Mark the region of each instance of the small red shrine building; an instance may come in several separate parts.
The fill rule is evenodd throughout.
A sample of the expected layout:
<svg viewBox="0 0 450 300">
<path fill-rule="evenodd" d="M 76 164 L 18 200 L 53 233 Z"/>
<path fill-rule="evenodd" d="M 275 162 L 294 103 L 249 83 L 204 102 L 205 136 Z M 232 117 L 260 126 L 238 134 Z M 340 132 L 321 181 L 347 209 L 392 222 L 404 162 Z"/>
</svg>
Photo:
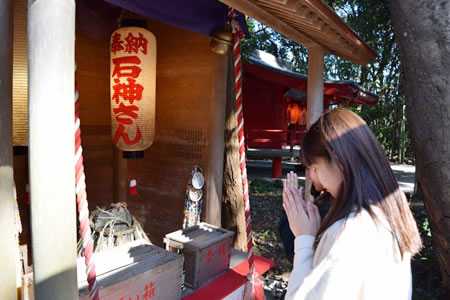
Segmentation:
<svg viewBox="0 0 450 300">
<path fill-rule="evenodd" d="M 299 145 L 306 129 L 306 123 L 298 122 L 292 125 L 288 119 L 288 108 L 290 104 L 295 104 L 306 111 L 307 101 L 307 75 L 302 74 L 292 71 L 288 63 L 279 60 L 270 54 L 258 51 L 247 57 L 243 64 L 244 74 L 244 83 L 243 88 L 244 102 L 243 102 L 247 148 L 262 149 L 284 149 Z M 331 106 L 372 105 L 376 104 L 379 96 L 361 87 L 353 81 L 345 81 L 325 80 L 323 90 L 323 108 L 326 112 Z"/>
</svg>

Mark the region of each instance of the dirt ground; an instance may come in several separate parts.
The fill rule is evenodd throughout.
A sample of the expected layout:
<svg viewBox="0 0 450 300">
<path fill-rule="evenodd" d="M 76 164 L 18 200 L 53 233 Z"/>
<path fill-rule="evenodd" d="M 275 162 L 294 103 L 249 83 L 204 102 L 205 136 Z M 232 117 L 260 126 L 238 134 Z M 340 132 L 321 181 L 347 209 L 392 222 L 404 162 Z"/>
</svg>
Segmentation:
<svg viewBox="0 0 450 300">
<path fill-rule="evenodd" d="M 254 179 L 250 185 L 250 204 L 251 210 L 253 235 L 255 246 L 254 250 L 255 254 L 273 259 L 276 265 L 261 277 L 270 288 L 275 299 L 280 299 L 283 291 L 286 287 L 292 269 L 292 265 L 288 260 L 279 237 L 278 224 L 283 212 L 282 201 L 282 180 L 276 180 Z"/>
<path fill-rule="evenodd" d="M 286 256 L 279 237 L 278 226 L 283 211 L 282 202 L 282 184 L 281 180 L 273 181 L 266 181 L 262 179 L 254 179 L 250 186 L 250 200 L 252 219 L 252 226 L 254 233 L 254 240 L 256 244 L 255 254 L 262 256 L 269 257 L 275 260 L 275 267 L 265 274 L 265 278 L 281 279 L 286 272 L 290 273 L 291 265 Z"/>
</svg>

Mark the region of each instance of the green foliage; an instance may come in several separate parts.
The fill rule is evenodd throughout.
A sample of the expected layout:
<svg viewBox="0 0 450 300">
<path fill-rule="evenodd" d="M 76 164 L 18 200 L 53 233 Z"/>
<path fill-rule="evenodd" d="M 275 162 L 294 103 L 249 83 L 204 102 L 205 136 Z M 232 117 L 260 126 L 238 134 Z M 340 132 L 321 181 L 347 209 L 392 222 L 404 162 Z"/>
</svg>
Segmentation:
<svg viewBox="0 0 450 300">
<path fill-rule="evenodd" d="M 261 232 L 261 236 L 265 239 L 267 239 L 269 236 L 272 240 L 277 241 L 277 234 L 275 232 L 268 230 Z"/>
<path fill-rule="evenodd" d="M 397 162 L 414 162 L 406 123 L 405 100 L 402 89 L 400 60 L 389 9 L 389 0 L 326 0 L 327 4 L 331 6 L 337 13 L 377 54 L 376 59 L 364 67 L 339 58 L 334 56 L 326 56 L 324 62 L 324 79 L 339 80 L 351 80 L 378 95 L 380 100 L 378 104 L 370 107 L 364 106 L 353 109 L 369 124 L 391 160 Z M 245 59 L 254 49 L 259 49 L 270 53 L 279 58 L 291 62 L 292 70 L 302 73 L 307 74 L 307 49 L 284 37 L 270 28 L 250 18 L 247 21 L 252 38 L 243 40 L 243 55 Z"/>
</svg>

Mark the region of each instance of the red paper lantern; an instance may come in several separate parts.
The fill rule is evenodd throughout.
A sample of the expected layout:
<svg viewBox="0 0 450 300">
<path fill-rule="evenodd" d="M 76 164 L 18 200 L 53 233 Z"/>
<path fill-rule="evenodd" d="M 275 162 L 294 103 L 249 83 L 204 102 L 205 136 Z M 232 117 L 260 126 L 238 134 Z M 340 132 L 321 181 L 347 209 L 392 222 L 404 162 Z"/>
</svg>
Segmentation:
<svg viewBox="0 0 450 300">
<path fill-rule="evenodd" d="M 287 119 L 289 124 L 293 124 L 297 123 L 298 118 L 300 113 L 299 108 L 297 104 L 289 104 L 287 108 Z"/>
<path fill-rule="evenodd" d="M 123 151 L 143 151 L 153 143 L 155 132 L 155 96 L 156 74 L 156 39 L 154 35 L 143 27 L 122 27 L 112 33 L 110 44 L 110 60 L 111 106 L 112 138 L 115 145 Z"/>
<path fill-rule="evenodd" d="M 306 108 L 304 107 L 299 107 L 299 111 L 297 119 L 297 124 L 300 125 L 306 125 L 307 115 Z"/>
</svg>

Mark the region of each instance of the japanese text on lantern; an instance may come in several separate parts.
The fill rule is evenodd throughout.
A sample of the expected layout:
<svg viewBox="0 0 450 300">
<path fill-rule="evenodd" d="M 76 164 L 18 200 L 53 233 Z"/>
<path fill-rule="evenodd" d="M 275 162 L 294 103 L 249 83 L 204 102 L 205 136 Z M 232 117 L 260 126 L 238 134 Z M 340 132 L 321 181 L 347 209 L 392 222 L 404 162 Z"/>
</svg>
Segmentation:
<svg viewBox="0 0 450 300">
<path fill-rule="evenodd" d="M 141 129 L 136 121 L 139 119 L 139 106 L 137 102 L 141 101 L 144 89 L 144 86 L 140 84 L 139 77 L 142 71 L 141 64 L 141 60 L 138 55 L 147 55 L 148 40 L 139 32 L 135 33 L 129 32 L 127 36 L 123 38 L 120 32 L 115 32 L 112 37 L 111 42 L 111 52 L 116 56 L 112 60 L 112 99 L 117 105 L 113 110 L 117 124 L 113 139 L 114 144 L 118 144 L 121 138 L 126 145 L 135 145 L 141 141 L 142 135 Z M 128 129 L 134 127 L 130 132 L 136 132 L 130 136 Z"/>
</svg>

